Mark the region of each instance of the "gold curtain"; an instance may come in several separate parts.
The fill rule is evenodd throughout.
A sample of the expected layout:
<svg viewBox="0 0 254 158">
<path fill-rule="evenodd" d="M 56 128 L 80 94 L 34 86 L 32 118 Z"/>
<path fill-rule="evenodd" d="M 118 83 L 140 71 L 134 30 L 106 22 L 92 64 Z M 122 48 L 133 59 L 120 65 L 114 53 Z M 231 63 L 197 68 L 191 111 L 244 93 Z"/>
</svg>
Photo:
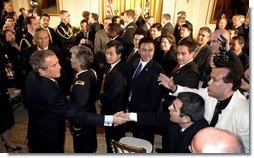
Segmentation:
<svg viewBox="0 0 254 158">
<path fill-rule="evenodd" d="M 146 2 L 148 0 L 112 0 L 112 3 L 114 15 L 120 15 L 121 13 L 122 12 L 129 9 L 135 9 L 136 6 L 140 6 L 144 13 Z M 163 0 L 149 0 L 150 2 L 150 15 L 154 16 L 155 20 L 155 21 L 160 23 L 161 19 L 162 11 L 162 6 Z M 100 0 L 99 3 L 99 7 L 100 11 L 99 12 L 100 18 L 101 20 L 107 16 L 107 4 L 108 0 Z"/>
</svg>

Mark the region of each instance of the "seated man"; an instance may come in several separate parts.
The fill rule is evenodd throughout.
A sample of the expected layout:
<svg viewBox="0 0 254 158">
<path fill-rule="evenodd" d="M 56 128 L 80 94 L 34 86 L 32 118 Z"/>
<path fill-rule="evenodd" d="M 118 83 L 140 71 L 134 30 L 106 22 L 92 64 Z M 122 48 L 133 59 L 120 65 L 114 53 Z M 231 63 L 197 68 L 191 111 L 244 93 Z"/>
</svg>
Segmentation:
<svg viewBox="0 0 254 158">
<path fill-rule="evenodd" d="M 133 121 L 137 122 L 139 124 L 147 126 L 159 127 L 163 127 L 167 129 L 168 137 L 168 145 L 164 152 L 173 153 L 189 153 L 190 151 L 188 147 L 191 143 L 191 141 L 195 134 L 200 130 L 208 126 L 208 122 L 204 119 L 205 103 L 202 97 L 197 94 L 189 92 L 183 92 L 178 94 L 177 98 L 174 101 L 169 107 L 169 113 L 165 112 L 152 113 L 146 112 L 148 113 L 119 113 L 116 115 L 122 115 Z"/>
</svg>

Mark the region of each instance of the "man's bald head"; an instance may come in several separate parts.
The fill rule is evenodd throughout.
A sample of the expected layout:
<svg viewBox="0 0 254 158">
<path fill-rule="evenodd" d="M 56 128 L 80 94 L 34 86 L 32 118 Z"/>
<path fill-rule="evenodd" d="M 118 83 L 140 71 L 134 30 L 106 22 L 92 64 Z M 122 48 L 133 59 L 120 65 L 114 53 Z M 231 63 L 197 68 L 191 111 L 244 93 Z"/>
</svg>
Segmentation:
<svg viewBox="0 0 254 158">
<path fill-rule="evenodd" d="M 212 127 L 208 127 L 203 129 L 196 133 L 196 134 L 193 138 L 191 144 L 191 151 L 194 153 L 244 153 L 244 149 L 243 144 L 241 140 L 238 136 L 231 132 L 224 130 Z"/>
</svg>

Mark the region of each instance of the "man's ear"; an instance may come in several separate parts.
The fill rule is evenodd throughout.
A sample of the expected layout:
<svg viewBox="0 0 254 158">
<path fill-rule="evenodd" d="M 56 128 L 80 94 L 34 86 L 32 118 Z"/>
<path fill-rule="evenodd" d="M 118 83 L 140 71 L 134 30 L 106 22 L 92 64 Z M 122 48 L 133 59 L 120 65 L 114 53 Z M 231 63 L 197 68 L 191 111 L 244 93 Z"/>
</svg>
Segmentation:
<svg viewBox="0 0 254 158">
<path fill-rule="evenodd" d="M 183 116 L 182 117 L 183 122 L 187 123 L 191 122 L 191 120 L 190 116 L 185 115 Z"/>
<path fill-rule="evenodd" d="M 45 70 L 44 70 L 40 68 L 39 67 L 38 72 L 40 76 L 44 76 L 45 74 Z"/>
</svg>

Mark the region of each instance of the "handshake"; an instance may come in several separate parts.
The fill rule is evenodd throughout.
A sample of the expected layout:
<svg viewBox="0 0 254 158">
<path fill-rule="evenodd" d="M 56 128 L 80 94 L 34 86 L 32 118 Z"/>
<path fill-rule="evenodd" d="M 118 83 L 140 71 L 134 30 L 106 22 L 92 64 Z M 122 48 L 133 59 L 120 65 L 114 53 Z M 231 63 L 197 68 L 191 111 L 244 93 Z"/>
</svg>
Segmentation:
<svg viewBox="0 0 254 158">
<path fill-rule="evenodd" d="M 130 118 L 130 113 L 126 112 L 125 114 L 123 111 L 122 111 L 115 113 L 113 116 L 113 120 L 114 126 L 116 126 L 126 123 L 127 121 L 131 121 Z"/>
</svg>

